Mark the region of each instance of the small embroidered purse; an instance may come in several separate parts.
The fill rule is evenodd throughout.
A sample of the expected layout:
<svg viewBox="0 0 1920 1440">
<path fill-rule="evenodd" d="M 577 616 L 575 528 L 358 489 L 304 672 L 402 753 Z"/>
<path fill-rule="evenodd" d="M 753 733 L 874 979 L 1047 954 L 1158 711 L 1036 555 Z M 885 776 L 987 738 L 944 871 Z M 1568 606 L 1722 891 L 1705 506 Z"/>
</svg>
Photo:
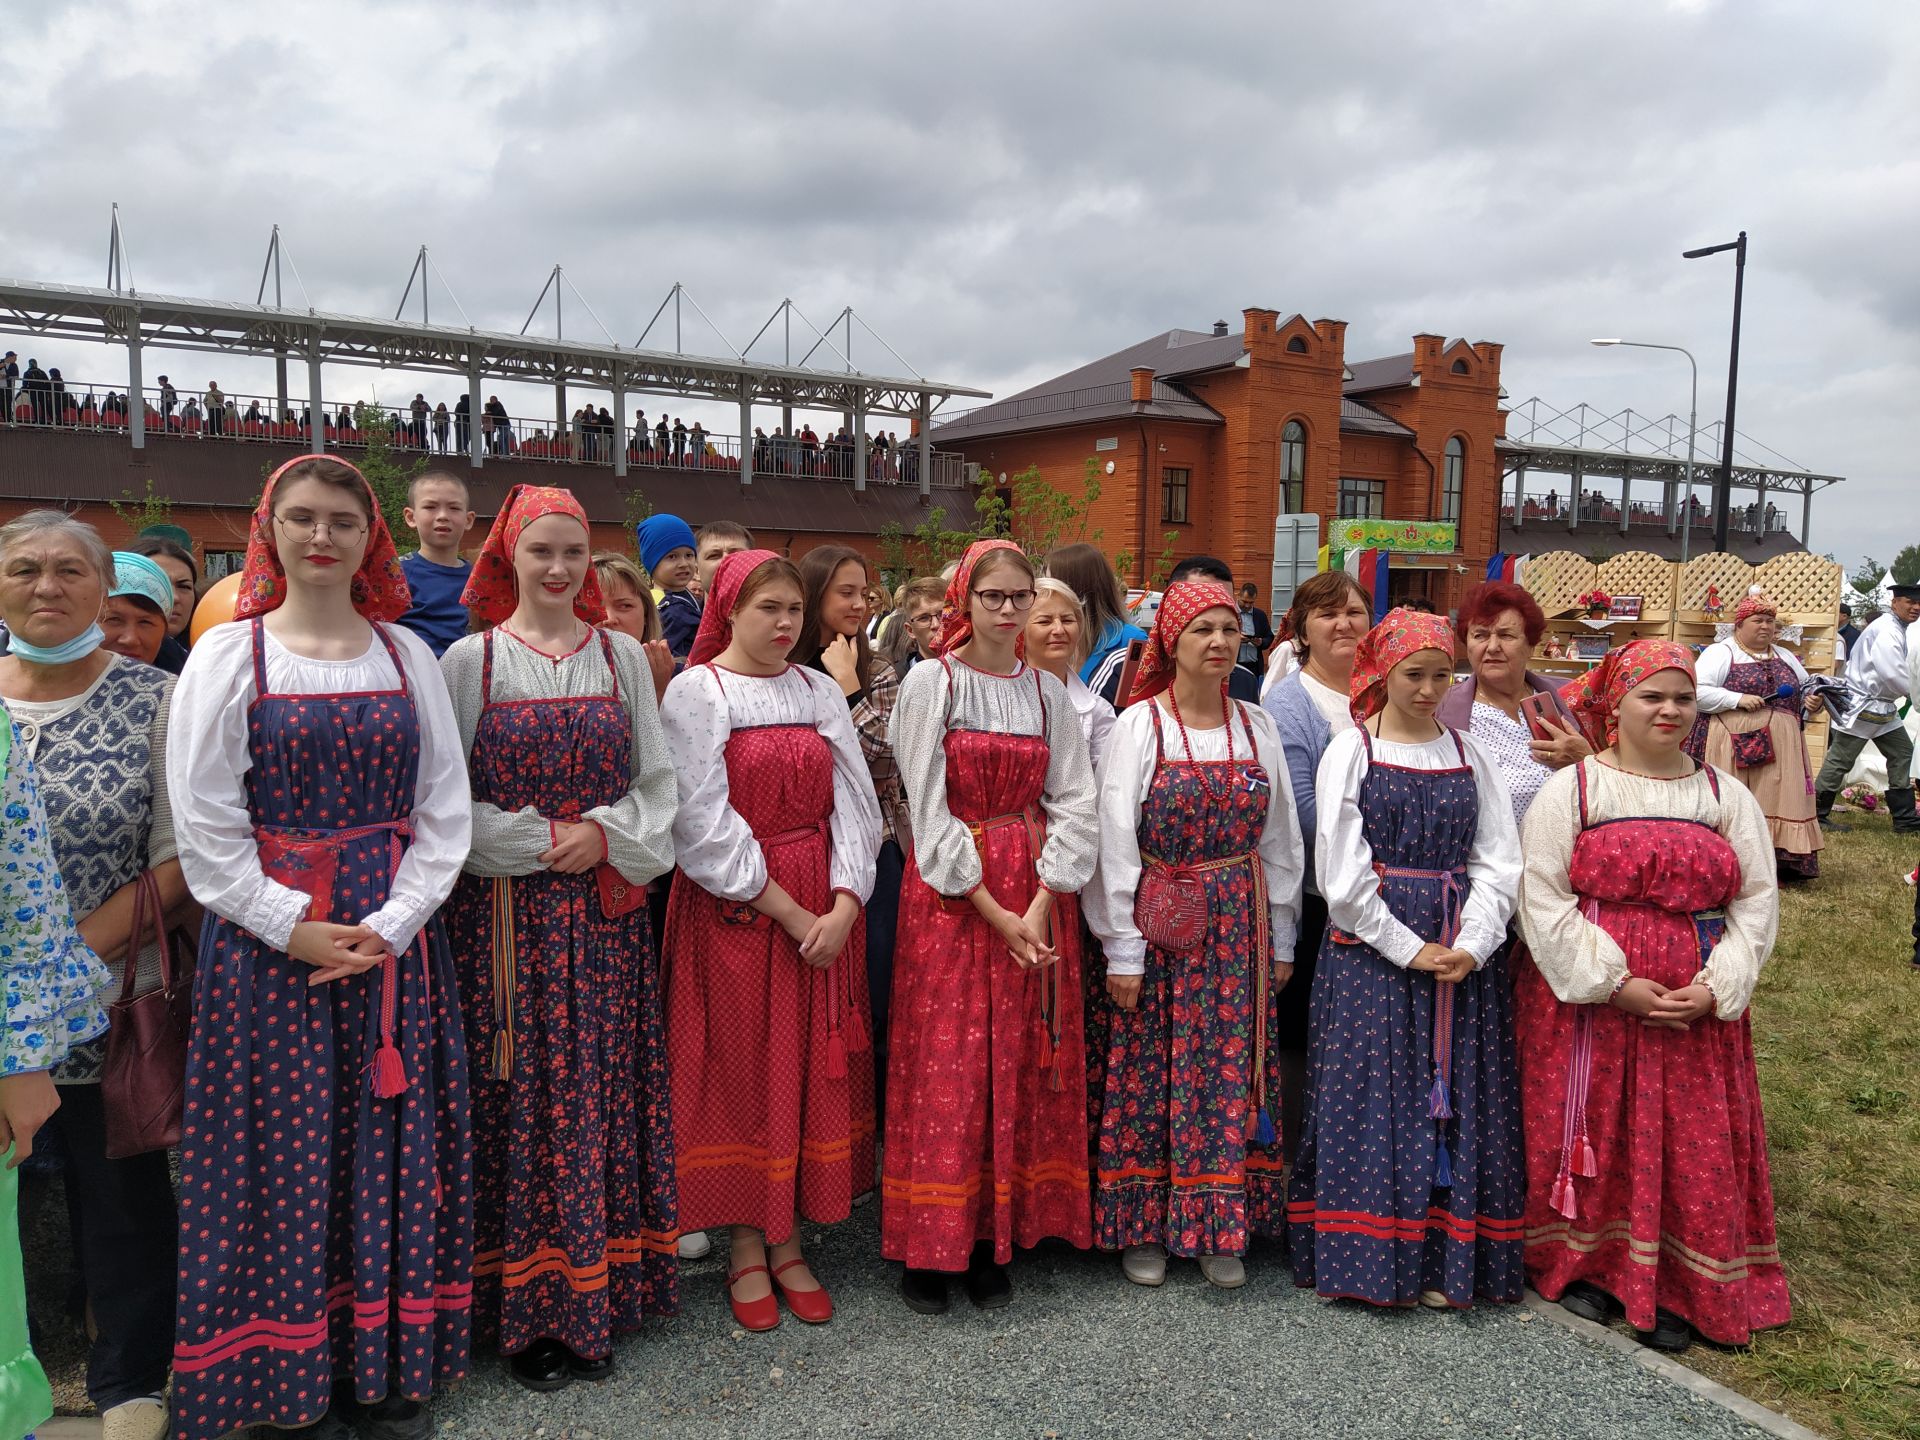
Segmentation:
<svg viewBox="0 0 1920 1440">
<path fill-rule="evenodd" d="M 1199 875 L 1189 869 L 1148 861 L 1143 869 L 1134 907 L 1135 925 L 1150 945 L 1167 953 L 1184 953 L 1197 947 L 1204 936 L 1210 913 L 1206 889 Z"/>
<path fill-rule="evenodd" d="M 1770 730 L 1766 728 L 1731 735 L 1733 759 L 1736 768 L 1754 768 L 1772 764 L 1775 759 L 1775 750 Z"/>
</svg>

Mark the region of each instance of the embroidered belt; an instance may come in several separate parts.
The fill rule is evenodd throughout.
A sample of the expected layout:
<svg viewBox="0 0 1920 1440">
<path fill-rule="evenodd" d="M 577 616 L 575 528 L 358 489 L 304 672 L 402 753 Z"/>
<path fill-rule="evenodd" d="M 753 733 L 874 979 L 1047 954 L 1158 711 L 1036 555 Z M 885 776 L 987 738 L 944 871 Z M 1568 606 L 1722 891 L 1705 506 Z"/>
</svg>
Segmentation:
<svg viewBox="0 0 1920 1440">
<path fill-rule="evenodd" d="M 1451 1104 L 1451 1049 L 1456 984 L 1434 983 L 1433 1078 L 1429 1093 L 1429 1113 L 1435 1125 L 1436 1147 L 1434 1170 L 1434 1188 L 1451 1189 L 1453 1182 L 1447 1142 L 1448 1123 L 1455 1117 Z M 1441 884 L 1443 919 L 1439 943 L 1451 949 L 1459 934 L 1462 919 L 1464 866 L 1441 869 L 1387 866 L 1377 863 L 1372 867 L 1383 883 L 1389 878 L 1437 881 Z"/>
<path fill-rule="evenodd" d="M 1038 875 L 1038 860 L 1046 838 L 1045 814 L 1038 805 L 1029 805 L 1020 810 L 964 822 L 980 858 L 983 886 L 985 882 L 985 838 L 991 831 L 1018 826 L 1025 828 L 1029 847 L 1029 858 L 1037 889 L 1043 887 Z M 1057 1062 L 1063 994 L 1057 960 L 1042 974 L 1039 1013 L 1041 1031 L 1036 1068 L 1052 1071 L 1052 1089 L 1064 1088 Z M 939 908 L 949 913 L 964 914 L 974 910 L 969 897 L 936 896 Z M 1047 942 L 1058 952 L 1057 916 L 1049 906 Z"/>
<path fill-rule="evenodd" d="M 1275 1133 L 1266 1106 L 1266 1082 L 1268 1035 L 1267 1019 L 1273 960 L 1270 911 L 1265 874 L 1257 852 L 1252 850 L 1207 861 L 1176 864 L 1142 851 L 1143 866 L 1190 874 L 1206 874 L 1250 865 L 1254 914 L 1254 947 L 1250 965 L 1255 981 L 1255 1012 L 1254 1061 L 1249 1103 L 1249 1137 L 1263 1145 L 1275 1144 Z"/>
<path fill-rule="evenodd" d="M 278 883 L 308 894 L 313 902 L 307 919 L 326 923 L 332 918 L 332 893 L 340 851 L 351 842 L 385 834 L 389 840 L 389 881 L 396 874 L 414 834 L 410 820 L 401 819 L 330 830 L 262 824 L 253 829 L 263 872 Z M 372 1066 L 374 1093 L 381 1098 L 391 1098 L 405 1091 L 410 1085 L 394 1037 L 397 1006 L 397 958 L 390 952 L 381 959 L 382 978 L 379 1011 L 380 1038 Z M 422 926 L 414 939 L 422 958 L 422 972 L 430 1000 L 431 962 L 426 950 L 426 926 Z"/>
</svg>

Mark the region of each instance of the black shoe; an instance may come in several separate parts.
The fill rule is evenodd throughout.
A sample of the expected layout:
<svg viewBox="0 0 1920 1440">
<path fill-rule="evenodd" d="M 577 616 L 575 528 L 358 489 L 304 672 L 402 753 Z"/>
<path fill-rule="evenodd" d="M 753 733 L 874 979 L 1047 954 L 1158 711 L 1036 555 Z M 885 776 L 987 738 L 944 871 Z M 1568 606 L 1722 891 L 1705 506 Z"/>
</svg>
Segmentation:
<svg viewBox="0 0 1920 1440">
<path fill-rule="evenodd" d="M 355 1430 L 361 1440 L 429 1440 L 434 1431 L 430 1407 L 425 1403 L 391 1395 L 385 1399 L 361 1409 L 356 1419 Z"/>
<path fill-rule="evenodd" d="M 1912 959 L 1912 964 L 1915 969 L 1920 970 L 1920 945 L 1916 945 Z"/>
<path fill-rule="evenodd" d="M 900 1288 L 901 1295 L 908 1307 L 918 1313 L 930 1315 L 945 1313 L 949 1309 L 948 1278 L 943 1272 L 906 1268 L 903 1273 Z"/>
<path fill-rule="evenodd" d="M 1659 1308 L 1656 1312 L 1656 1325 L 1652 1331 L 1635 1331 L 1639 1341 L 1648 1348 L 1670 1354 L 1679 1354 L 1690 1348 L 1694 1337 L 1692 1327 L 1678 1316 Z"/>
<path fill-rule="evenodd" d="M 1909 834 L 1920 833 L 1920 819 L 1909 823 L 1903 822 L 1893 824 L 1892 829 L 1894 834 Z"/>
<path fill-rule="evenodd" d="M 1007 1268 L 994 1262 L 990 1248 L 980 1247 L 974 1251 L 964 1278 L 964 1285 L 970 1301 L 979 1309 L 990 1309 L 1003 1307 L 1010 1303 L 1012 1296 L 1011 1280 Z"/>
<path fill-rule="evenodd" d="M 545 1393 L 562 1389 L 572 1382 L 571 1354 L 565 1346 L 556 1340 L 544 1336 L 508 1358 L 508 1368 L 513 1378 L 526 1388 L 537 1393 Z"/>
<path fill-rule="evenodd" d="M 255 1424 L 244 1432 L 246 1440 L 353 1440 L 354 1430 L 335 1410 L 331 1410 L 310 1425 L 294 1428 L 283 1428 L 265 1424 Z"/>
<path fill-rule="evenodd" d="M 1851 826 L 1834 821 L 1829 816 L 1823 815 L 1818 817 L 1819 826 L 1824 831 L 1836 833 L 1847 833 L 1851 831 Z"/>
<path fill-rule="evenodd" d="M 610 1353 L 604 1358 L 592 1359 L 575 1354 L 569 1348 L 568 1355 L 568 1369 L 573 1379 L 588 1382 L 600 1382 L 612 1377 L 616 1367 L 615 1357 Z"/>
<path fill-rule="evenodd" d="M 1595 1324 L 1606 1325 L 1617 1311 L 1617 1304 L 1611 1296 L 1589 1282 L 1576 1281 L 1569 1284 L 1559 1301 L 1562 1308 L 1577 1317 Z"/>
</svg>

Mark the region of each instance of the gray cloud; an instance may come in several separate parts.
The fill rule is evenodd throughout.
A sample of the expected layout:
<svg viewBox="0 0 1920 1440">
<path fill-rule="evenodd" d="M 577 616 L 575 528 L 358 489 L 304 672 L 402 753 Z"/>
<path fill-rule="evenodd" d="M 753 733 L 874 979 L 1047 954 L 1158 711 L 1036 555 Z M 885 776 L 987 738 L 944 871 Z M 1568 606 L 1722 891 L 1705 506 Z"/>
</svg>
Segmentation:
<svg viewBox="0 0 1920 1440">
<path fill-rule="evenodd" d="M 619 340 L 632 341 L 675 279 L 741 344 L 787 294 L 823 325 L 849 302 L 925 373 L 1002 392 L 1172 325 L 1200 326 L 1254 303 L 1347 319 L 1354 357 L 1402 350 L 1415 329 L 1504 341 L 1509 392 L 1647 413 L 1685 409 L 1687 372 L 1676 357 L 1587 348 L 1594 333 L 1687 344 L 1702 360 L 1702 412 L 1720 413 L 1731 276 L 1727 261 L 1682 262 L 1681 248 L 1752 234 L 1740 428 L 1800 462 L 1850 479 L 1817 505 L 1814 544 L 1846 559 L 1893 550 L 1885 521 L 1911 493 L 1903 418 L 1920 377 L 1920 275 L 1909 259 L 1920 218 L 1920 17 L 1902 0 L 1838 7 L 1775 0 L 1408 6 L 1058 4 L 574 6 L 295 4 L 247 15 L 203 3 L 124 3 L 23 8 L 0 55 L 10 163 L 0 172 L 0 273 L 98 283 L 108 200 L 121 200 L 142 288 L 251 299 L 269 226 L 278 221 L 317 305 L 390 314 L 422 240 L 476 324 L 516 330 L 556 259 Z M 181 356 L 187 374 L 214 366 L 231 389 L 269 388 L 269 367 Z M 442 382 L 349 372 L 338 384 L 395 398 Z M 117 361 L 67 347 L 68 373 L 118 375 Z M 856 363 L 898 368 L 856 332 Z M 548 396 L 508 396 L 516 413 L 547 414 Z M 718 348 L 693 321 L 688 343 Z"/>
</svg>

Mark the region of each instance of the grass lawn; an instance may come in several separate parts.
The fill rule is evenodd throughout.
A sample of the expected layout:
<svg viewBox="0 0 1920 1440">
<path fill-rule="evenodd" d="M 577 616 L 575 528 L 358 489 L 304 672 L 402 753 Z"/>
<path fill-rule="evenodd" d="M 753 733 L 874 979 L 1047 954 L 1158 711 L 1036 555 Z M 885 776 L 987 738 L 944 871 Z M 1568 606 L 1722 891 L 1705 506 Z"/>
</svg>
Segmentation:
<svg viewBox="0 0 1920 1440">
<path fill-rule="evenodd" d="M 1902 878 L 1920 859 L 1920 838 L 1894 836 L 1884 815 L 1842 814 L 1852 833 L 1829 835 L 1819 880 L 1783 890 L 1781 938 L 1753 1002 L 1754 1036 L 1768 1128 L 1780 1245 L 1792 1295 L 1793 1323 L 1760 1337 L 1746 1353 L 1696 1346 L 1686 1358 L 1693 1367 L 1829 1435 L 1920 1440 L 1920 972 L 1910 967 L 1913 894 Z"/>
</svg>

